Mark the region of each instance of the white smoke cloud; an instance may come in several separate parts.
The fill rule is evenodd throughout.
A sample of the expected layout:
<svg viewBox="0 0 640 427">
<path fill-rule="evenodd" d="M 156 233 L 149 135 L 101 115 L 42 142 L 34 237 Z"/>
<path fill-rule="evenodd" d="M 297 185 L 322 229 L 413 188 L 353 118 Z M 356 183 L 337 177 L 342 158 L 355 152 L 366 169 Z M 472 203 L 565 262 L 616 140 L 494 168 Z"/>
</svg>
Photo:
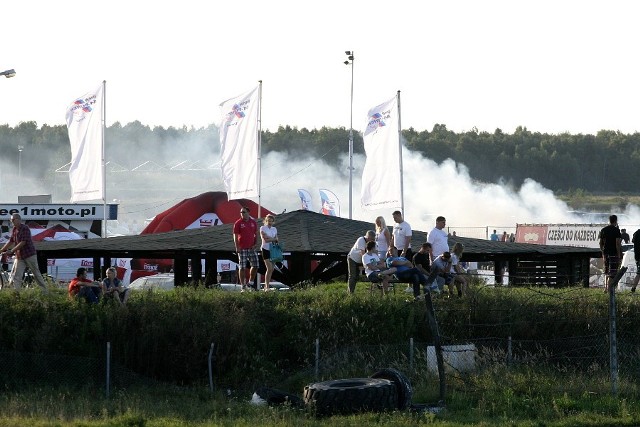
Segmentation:
<svg viewBox="0 0 640 427">
<path fill-rule="evenodd" d="M 449 159 L 439 164 L 418 153 L 403 149 L 403 162 L 405 218 L 415 229 L 427 231 L 433 227 L 437 216 L 441 215 L 447 217 L 447 225 L 452 228 L 489 228 L 514 232 L 517 223 L 578 223 L 589 222 L 593 219 L 574 214 L 571 207 L 556 197 L 552 191 L 533 180 L 527 179 L 518 189 L 504 183 L 479 183 L 470 177 L 467 167 Z M 262 205 L 276 212 L 289 211 L 301 208 L 296 189 L 303 188 L 309 191 L 313 198 L 313 207 L 317 212 L 320 207 L 318 188 L 326 188 L 333 191 L 341 201 L 341 217 L 348 217 L 348 167 L 346 154 L 336 169 L 317 159 L 292 159 L 280 153 L 271 153 L 263 158 Z M 382 215 L 390 225 L 392 208 L 366 211 L 360 207 L 361 174 L 365 158 L 356 154 L 354 158 L 353 191 L 353 218 L 373 223 L 377 216 Z M 640 208 L 629 204 L 620 217 L 621 226 L 628 224 L 640 224 Z M 474 238 L 483 235 L 480 231 L 475 231 Z M 612 207 L 611 212 L 620 212 L 619 208 Z"/>
<path fill-rule="evenodd" d="M 449 159 L 439 164 L 405 148 L 403 154 L 405 217 L 414 229 L 428 231 L 433 227 L 437 215 L 444 215 L 450 228 L 479 228 L 471 236 L 484 237 L 483 228 L 513 231 L 517 223 L 580 223 L 589 221 L 572 213 L 569 206 L 554 196 L 553 192 L 532 180 L 526 180 L 518 189 L 506 183 L 481 183 L 473 180 L 465 166 Z M 209 191 L 224 191 L 219 169 L 211 168 L 217 162 L 217 147 L 199 138 L 192 138 L 188 141 L 176 142 L 177 152 L 174 148 L 162 156 L 175 164 L 182 160 L 198 161 L 203 168 L 181 171 L 162 168 L 154 172 L 123 173 L 107 172 L 107 199 L 119 203 L 119 222 L 131 224 L 135 221 L 140 226 L 148 219 L 185 199 Z M 346 150 L 338 165 L 330 165 L 318 158 L 298 158 L 278 152 L 272 152 L 262 156 L 261 204 L 276 213 L 301 209 L 296 189 L 303 188 L 309 191 L 313 198 L 313 209 L 317 212 L 320 208 L 319 188 L 326 188 L 337 194 L 341 204 L 341 216 L 347 218 L 349 210 L 348 162 Z M 18 180 L 18 169 L 16 164 L 0 159 L 0 184 L 3 202 L 16 203 L 18 195 L 52 194 L 54 203 L 68 203 L 70 193 L 68 176 L 64 173 L 51 173 L 44 179 L 32 179 L 28 158 L 22 157 L 22 178 Z M 355 155 L 353 178 L 353 218 L 373 223 L 374 218 L 381 214 L 391 224 L 391 209 L 364 211 L 360 205 L 361 175 L 365 160 L 363 155 Z M 640 207 L 629 204 L 621 213 L 619 223 L 634 231 L 640 223 Z M 132 164 L 142 164 L 147 158 L 143 153 L 131 153 Z M 612 207 L 610 212 L 620 212 L 620 207 Z"/>
</svg>

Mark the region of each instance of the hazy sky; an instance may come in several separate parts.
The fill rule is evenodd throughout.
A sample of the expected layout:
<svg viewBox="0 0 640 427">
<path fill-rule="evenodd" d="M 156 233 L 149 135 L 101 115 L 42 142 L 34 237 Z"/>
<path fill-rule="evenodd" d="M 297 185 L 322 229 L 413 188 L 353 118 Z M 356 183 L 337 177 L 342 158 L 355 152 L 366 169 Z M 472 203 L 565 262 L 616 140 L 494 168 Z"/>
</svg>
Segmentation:
<svg viewBox="0 0 640 427">
<path fill-rule="evenodd" d="M 11 79 L 0 78 L 0 124 L 16 125 L 23 120 L 52 125 L 64 124 L 65 111 L 70 102 L 106 82 L 106 123 L 139 121 L 148 126 L 204 126 L 219 122 L 219 103 L 249 90 L 263 80 L 262 128 L 275 131 L 279 125 L 313 128 L 350 126 L 351 66 L 344 65 L 346 49 L 355 51 L 353 121 L 355 130 L 362 131 L 368 110 L 401 92 L 402 127 L 430 131 L 437 122 L 457 132 L 473 129 L 492 132 L 497 128 L 511 134 L 519 124 L 538 132 L 594 133 L 604 128 L 629 133 L 640 130 L 640 61 L 638 52 L 640 1 L 543 0 L 434 1 L 428 0 L 307 2 L 286 0 L 229 2 L 209 1 L 122 0 L 71 2 L 57 0 L 7 1 L 0 10 L 0 71 L 14 67 L 18 75 Z M 463 166 L 448 162 L 438 165 L 414 153 L 405 154 L 405 204 L 408 218 L 415 228 L 429 230 L 436 215 L 445 214 L 452 226 L 514 225 L 518 222 L 574 222 L 551 192 L 530 181 L 520 188 L 472 182 Z M 310 190 L 319 209 L 318 187 L 334 190 L 342 202 L 342 217 L 349 216 L 346 179 L 318 159 L 286 159 L 275 153 L 264 159 L 262 205 L 277 212 L 300 208 L 296 187 Z M 107 196 L 121 201 L 121 217 L 137 215 L 145 219 L 167 208 L 168 199 L 140 206 L 130 193 L 116 192 Z M 356 157 L 354 181 L 354 218 L 368 220 L 382 213 L 390 221 L 390 211 L 363 212 L 359 205 L 362 158 Z M 447 189 L 436 198 L 426 196 L 424 183 L 438 182 Z M 192 197 L 203 191 L 222 190 L 220 183 L 207 187 L 185 187 L 184 197 Z M 22 194 L 41 194 L 44 190 L 35 185 L 13 190 Z M 1 166 L 7 183 L 16 172 L 14 164 Z M 640 223 L 640 209 L 632 206 L 626 210 L 635 223 Z M 472 213 L 460 208 L 461 203 L 477 208 Z M 410 172 L 420 170 L 420 181 Z"/>
<path fill-rule="evenodd" d="M 638 48 L 640 3 L 635 1 L 512 1 L 429 1 L 336 1 L 310 2 L 282 0 L 230 2 L 208 1 L 121 0 L 77 2 L 54 0 L 6 1 L 1 12 L 0 71 L 14 67 L 18 75 L 13 79 L 0 79 L 0 124 L 34 120 L 39 124 L 63 124 L 65 109 L 71 101 L 107 81 L 107 124 L 140 120 L 143 124 L 169 126 L 202 126 L 219 121 L 219 102 L 249 90 L 263 80 L 263 129 L 276 130 L 279 124 L 311 128 L 349 126 L 351 69 L 343 63 L 346 49 L 355 51 L 353 120 L 355 129 L 361 130 L 368 109 L 387 100 L 401 89 L 402 127 L 430 131 L 435 123 L 443 123 L 456 132 L 476 128 L 491 132 L 498 127 L 511 134 L 519 124 L 540 132 L 594 133 L 603 128 L 631 132 L 637 131 L 640 93 Z"/>
</svg>

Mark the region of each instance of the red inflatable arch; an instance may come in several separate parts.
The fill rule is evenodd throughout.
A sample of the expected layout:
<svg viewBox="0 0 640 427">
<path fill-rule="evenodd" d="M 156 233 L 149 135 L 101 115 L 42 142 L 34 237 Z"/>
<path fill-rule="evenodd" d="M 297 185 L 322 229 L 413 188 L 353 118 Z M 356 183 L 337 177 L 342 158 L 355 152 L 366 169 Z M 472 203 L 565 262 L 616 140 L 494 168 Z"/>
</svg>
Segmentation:
<svg viewBox="0 0 640 427">
<path fill-rule="evenodd" d="M 227 200 L 227 194 L 223 192 L 208 192 L 182 201 L 176 205 L 157 215 L 140 234 L 148 234 L 166 232 L 178 230 L 183 230 L 203 215 L 207 213 L 215 213 L 223 224 L 233 223 L 240 217 L 239 212 L 241 207 L 245 207 L 249 209 L 250 215 L 256 219 L 258 216 L 258 204 L 248 199 Z M 268 214 L 272 214 L 272 212 L 262 207 L 260 211 L 260 216 L 263 217 Z"/>
</svg>

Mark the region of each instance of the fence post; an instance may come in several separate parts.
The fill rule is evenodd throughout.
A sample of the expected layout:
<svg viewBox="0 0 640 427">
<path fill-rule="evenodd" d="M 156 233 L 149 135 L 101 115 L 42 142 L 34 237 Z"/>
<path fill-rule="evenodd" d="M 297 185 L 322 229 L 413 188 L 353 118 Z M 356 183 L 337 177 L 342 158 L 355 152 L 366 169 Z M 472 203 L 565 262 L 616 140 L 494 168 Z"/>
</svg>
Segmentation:
<svg viewBox="0 0 640 427">
<path fill-rule="evenodd" d="M 111 351 L 110 342 L 107 342 L 106 351 L 106 398 L 108 399 L 110 395 L 110 355 Z"/>
<path fill-rule="evenodd" d="M 210 350 L 208 356 L 208 364 L 209 378 L 210 392 L 214 394 L 215 390 L 213 380 L 212 359 L 213 359 L 214 349 L 215 344 L 211 342 Z"/>
<path fill-rule="evenodd" d="M 319 338 L 316 338 L 315 343 L 315 379 L 318 380 L 319 378 L 319 363 L 320 351 Z"/>
<path fill-rule="evenodd" d="M 513 336 L 509 335 L 507 345 L 508 345 L 507 350 L 507 364 L 509 367 L 512 363 L 512 356 L 513 358 L 512 351 L 512 337 Z"/>
<path fill-rule="evenodd" d="M 438 370 L 439 382 L 439 391 L 440 403 L 444 405 L 446 392 L 446 386 L 444 361 L 440 335 L 437 321 L 431 297 L 431 293 L 425 293 L 425 299 L 427 318 L 427 322 L 432 332 Z"/>
<path fill-rule="evenodd" d="M 413 337 L 411 337 L 409 343 L 409 360 L 410 372 L 413 372 L 414 362 L 414 341 Z"/>
<path fill-rule="evenodd" d="M 612 390 L 612 395 L 617 395 L 618 391 L 618 370 L 617 347 L 616 322 L 616 311 L 615 290 L 618 283 L 626 272 L 628 267 L 621 267 L 614 278 L 609 281 L 609 323 L 610 345 L 610 370 Z"/>
</svg>

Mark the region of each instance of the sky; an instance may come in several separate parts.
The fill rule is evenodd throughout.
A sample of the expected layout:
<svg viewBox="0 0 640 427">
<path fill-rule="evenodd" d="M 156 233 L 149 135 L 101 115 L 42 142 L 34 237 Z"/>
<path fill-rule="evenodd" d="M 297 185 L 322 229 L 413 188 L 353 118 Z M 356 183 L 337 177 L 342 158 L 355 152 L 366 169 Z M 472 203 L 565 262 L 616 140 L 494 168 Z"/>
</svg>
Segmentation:
<svg viewBox="0 0 640 427">
<path fill-rule="evenodd" d="M 430 131 L 437 122 L 457 132 L 473 129 L 492 132 L 498 127 L 510 134 L 520 125 L 539 132 L 595 133 L 602 128 L 630 132 L 638 131 L 637 107 L 640 96 L 637 19 L 640 3 L 632 1 L 499 1 L 495 0 L 431 1 L 427 0 L 385 1 L 342 1 L 306 2 L 283 0 L 230 3 L 190 0 L 179 1 L 148 0 L 71 3 L 58 0 L 35 0 L 4 3 L 0 20 L 3 34 L 0 50 L 0 70 L 14 68 L 17 77 L 0 80 L 0 123 L 14 125 L 22 121 L 35 121 L 39 124 L 64 124 L 64 111 L 70 102 L 107 81 L 107 123 L 139 121 L 146 125 L 199 127 L 219 122 L 219 103 L 249 90 L 263 80 L 263 129 L 276 130 L 281 125 L 311 128 L 350 126 L 351 67 L 344 64 L 346 50 L 354 51 L 353 128 L 362 130 L 368 109 L 393 97 L 400 89 L 403 127 Z"/>
<path fill-rule="evenodd" d="M 199 127 L 220 123 L 220 102 L 251 90 L 262 80 L 262 129 L 274 131 L 285 125 L 301 128 L 342 127 L 363 131 L 369 109 L 401 93 L 402 127 L 423 131 L 441 123 L 457 133 L 474 129 L 491 132 L 498 128 L 509 134 L 522 125 L 535 132 L 585 134 L 607 129 L 630 133 L 640 130 L 638 115 L 640 95 L 638 42 L 640 2 L 630 1 L 468 0 L 452 1 L 409 0 L 393 2 L 375 0 L 307 2 L 283 0 L 235 2 L 142 0 L 72 3 L 55 0 L 31 0 L 4 3 L 0 17 L 3 39 L 0 45 L 0 71 L 13 68 L 18 75 L 10 79 L 0 78 L 0 124 L 16 125 L 24 121 L 35 121 L 40 125 L 63 125 L 67 105 L 106 81 L 106 125 L 138 121 L 150 126 Z M 442 214 L 459 225 L 513 225 L 517 222 L 568 222 L 567 207 L 534 181 L 515 189 L 504 183 L 474 183 L 461 165 L 451 162 L 438 165 L 412 152 L 405 157 L 405 206 L 418 229 L 430 229 L 435 215 Z M 283 159 L 275 155 L 265 159 L 263 205 L 275 211 L 298 209 L 297 188 L 308 188 L 317 198 L 317 187 L 333 189 L 342 201 L 342 217 L 348 210 L 344 173 L 338 177 L 318 159 Z M 364 159 L 355 158 L 354 219 L 373 219 L 378 213 L 359 210 L 359 175 Z M 430 198 L 424 182 L 441 182 L 447 191 Z M 127 199 L 124 207 L 151 217 L 154 209 L 133 208 Z M 191 188 L 184 197 L 223 188 Z M 355 52 L 353 67 L 344 64 L 346 49 Z M 428 170 L 422 181 L 413 180 L 411 170 Z M 465 213 L 460 204 L 477 206 L 472 216 Z M 353 70 L 353 116 L 350 109 Z M 292 194 L 282 195 L 285 184 Z M 635 220 L 638 207 L 630 207 Z M 28 188 L 37 195 L 40 188 Z"/>
</svg>

